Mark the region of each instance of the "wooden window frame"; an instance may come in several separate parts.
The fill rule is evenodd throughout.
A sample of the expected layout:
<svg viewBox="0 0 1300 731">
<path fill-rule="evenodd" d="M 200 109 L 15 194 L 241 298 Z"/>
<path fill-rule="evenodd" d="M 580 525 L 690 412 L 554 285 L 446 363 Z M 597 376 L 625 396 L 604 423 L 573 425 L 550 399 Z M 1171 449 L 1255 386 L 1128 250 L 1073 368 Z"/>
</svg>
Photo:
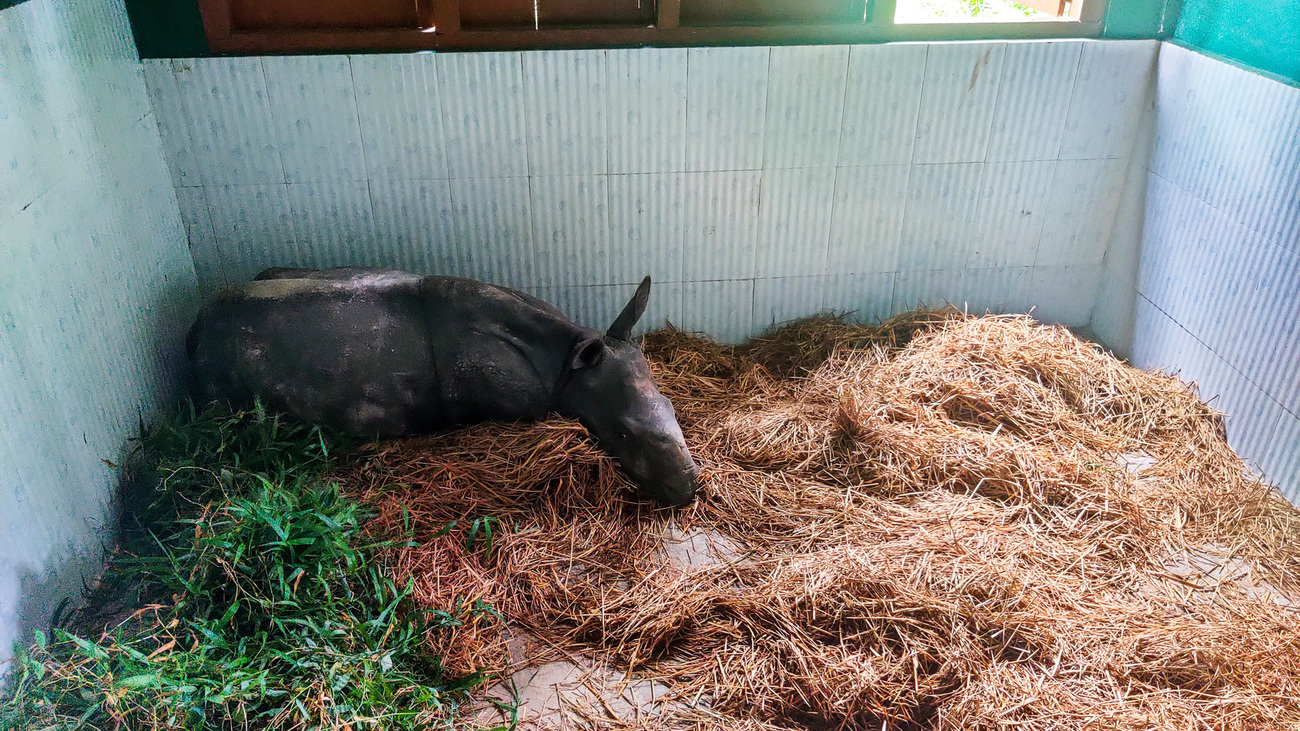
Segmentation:
<svg viewBox="0 0 1300 731">
<path fill-rule="evenodd" d="M 680 0 L 658 0 L 655 25 L 648 27 L 595 27 L 548 29 L 465 30 L 460 27 L 458 0 L 416 0 L 419 16 L 426 29 L 316 30 L 238 30 L 231 25 L 231 0 L 198 0 L 210 49 L 216 53 L 255 54 L 357 51 L 492 50 L 669 46 L 827 44 L 847 44 L 910 41 L 1082 38 L 1099 37 L 1107 0 L 1085 0 L 1076 18 L 1023 22 L 893 23 L 895 0 L 870 0 L 869 20 L 861 24 L 812 25 L 731 25 L 683 26 L 680 22 Z"/>
</svg>

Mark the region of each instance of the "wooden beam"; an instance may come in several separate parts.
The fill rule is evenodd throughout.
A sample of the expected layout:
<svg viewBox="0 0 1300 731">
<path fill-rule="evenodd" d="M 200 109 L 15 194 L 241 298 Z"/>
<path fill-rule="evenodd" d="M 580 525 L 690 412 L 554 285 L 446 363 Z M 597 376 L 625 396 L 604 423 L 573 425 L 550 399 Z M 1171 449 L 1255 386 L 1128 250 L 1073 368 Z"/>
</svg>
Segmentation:
<svg viewBox="0 0 1300 731">
<path fill-rule="evenodd" d="M 680 26 L 680 18 L 681 0 L 659 0 L 657 7 L 656 25 L 656 29 L 661 31 L 675 29 Z"/>
</svg>

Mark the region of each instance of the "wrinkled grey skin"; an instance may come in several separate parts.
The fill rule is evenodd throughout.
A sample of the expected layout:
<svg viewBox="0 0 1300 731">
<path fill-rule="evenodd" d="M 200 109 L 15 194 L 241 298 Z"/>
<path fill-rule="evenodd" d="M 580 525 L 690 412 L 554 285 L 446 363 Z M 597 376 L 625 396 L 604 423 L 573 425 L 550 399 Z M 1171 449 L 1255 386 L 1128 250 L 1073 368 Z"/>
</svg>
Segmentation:
<svg viewBox="0 0 1300 731">
<path fill-rule="evenodd" d="M 631 330 L 644 311 L 651 287 L 648 276 L 606 334 L 574 324 L 546 302 L 514 290 L 453 277 L 428 277 L 388 270 L 353 268 L 322 270 L 270 268 L 245 285 L 228 288 L 203 306 L 187 338 L 187 350 L 194 367 L 196 399 L 203 403 L 219 399 L 241 408 L 257 399 L 304 422 L 329 424 L 364 436 L 394 437 L 489 420 L 534 420 L 553 412 L 579 420 L 647 495 L 664 504 L 681 505 L 694 500 L 698 472 L 669 402 L 656 388 L 646 359 L 631 338 Z"/>
</svg>

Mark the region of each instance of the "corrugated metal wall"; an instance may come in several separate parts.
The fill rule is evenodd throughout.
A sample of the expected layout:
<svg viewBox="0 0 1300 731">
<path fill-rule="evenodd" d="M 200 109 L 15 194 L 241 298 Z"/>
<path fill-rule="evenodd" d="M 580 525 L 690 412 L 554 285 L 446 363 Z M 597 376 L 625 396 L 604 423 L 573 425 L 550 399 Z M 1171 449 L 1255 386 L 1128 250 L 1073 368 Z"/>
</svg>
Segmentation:
<svg viewBox="0 0 1300 731">
<path fill-rule="evenodd" d="M 1300 501 L 1300 89 L 1166 42 L 1159 56 L 1158 94 L 1149 164 L 1134 167 L 1131 184 L 1146 200 L 1123 215 L 1110 257 L 1093 329 L 1140 365 L 1178 371 L 1185 380 L 1198 382 L 1201 394 L 1228 415 L 1228 432 L 1234 447 L 1294 501 Z"/>
<path fill-rule="evenodd" d="M 22 617 L 44 626 L 56 602 L 80 594 L 83 573 L 97 571 L 102 546 L 113 539 L 103 533 L 118 471 L 101 460 L 120 460 L 128 436 L 135 431 L 141 409 L 152 410 L 173 387 L 180 333 L 195 306 L 196 280 L 140 67 L 121 0 L 34 0 L 0 12 L 0 658 L 8 657 Z"/>
<path fill-rule="evenodd" d="M 658 282 L 648 323 L 671 322 L 734 341 L 778 321 L 828 308 L 879 317 L 924 301 L 1037 312 L 1042 319 L 1080 325 L 1089 321 L 1138 121 L 1148 100 L 1155 41 L 1057 41 L 753 48 L 643 49 L 503 53 L 180 59 L 145 62 L 145 71 L 204 290 L 249 277 L 265 266 L 368 264 L 467 276 L 521 287 L 553 301 L 588 325 L 604 326 L 644 273 Z"/>
</svg>

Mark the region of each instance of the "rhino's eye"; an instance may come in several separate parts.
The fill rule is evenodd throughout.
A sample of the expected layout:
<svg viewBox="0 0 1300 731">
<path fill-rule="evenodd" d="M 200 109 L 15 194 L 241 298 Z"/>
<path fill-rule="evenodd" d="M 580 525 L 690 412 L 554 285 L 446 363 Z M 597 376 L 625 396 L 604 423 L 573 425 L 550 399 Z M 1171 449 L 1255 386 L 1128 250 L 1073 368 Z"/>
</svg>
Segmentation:
<svg viewBox="0 0 1300 731">
<path fill-rule="evenodd" d="M 627 430 L 623 429 L 619 429 L 617 432 L 617 438 L 620 440 L 625 441 L 629 439 L 630 435 Z"/>
</svg>

